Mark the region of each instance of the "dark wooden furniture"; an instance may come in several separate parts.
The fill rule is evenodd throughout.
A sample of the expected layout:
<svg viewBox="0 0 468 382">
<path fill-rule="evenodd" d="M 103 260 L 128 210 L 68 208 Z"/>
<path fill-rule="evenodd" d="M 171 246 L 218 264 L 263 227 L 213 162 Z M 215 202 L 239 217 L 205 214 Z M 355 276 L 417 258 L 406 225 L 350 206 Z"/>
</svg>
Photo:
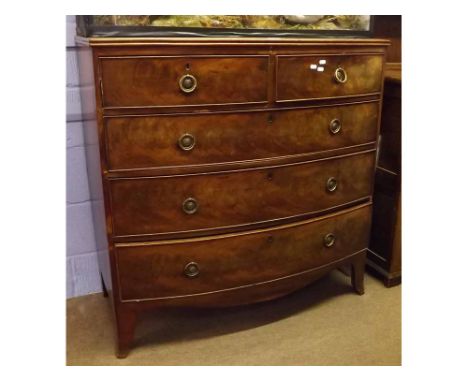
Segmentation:
<svg viewBox="0 0 468 382">
<path fill-rule="evenodd" d="M 401 65 L 394 64 L 387 67 L 385 74 L 385 82 L 380 136 L 380 144 L 378 164 L 376 171 L 374 194 L 374 206 L 371 236 L 368 252 L 368 269 L 375 272 L 384 280 L 384 284 L 388 287 L 401 283 Z"/>
<path fill-rule="evenodd" d="M 373 18 L 373 29 L 372 36 L 376 38 L 383 38 L 388 40 L 390 44 L 387 50 L 387 63 L 402 63 L 402 15 L 375 15 Z"/>
<path fill-rule="evenodd" d="M 373 39 L 183 38 L 80 38 L 80 72 L 86 88 L 82 98 L 85 114 L 90 116 L 86 126 L 87 157 L 100 266 L 105 293 L 110 296 L 117 323 L 118 357 L 125 357 L 130 347 L 138 314 L 143 310 L 167 306 L 225 306 L 269 300 L 290 293 L 340 266 L 351 265 L 354 291 L 364 294 L 363 277 L 372 210 L 372 195 L 386 47 L 388 41 Z"/>
</svg>

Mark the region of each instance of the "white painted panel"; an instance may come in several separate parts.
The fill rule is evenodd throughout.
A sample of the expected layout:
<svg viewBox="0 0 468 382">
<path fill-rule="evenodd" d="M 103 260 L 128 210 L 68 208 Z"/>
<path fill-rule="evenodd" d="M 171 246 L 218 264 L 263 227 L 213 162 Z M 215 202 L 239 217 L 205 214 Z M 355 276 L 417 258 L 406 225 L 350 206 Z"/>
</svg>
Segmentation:
<svg viewBox="0 0 468 382">
<path fill-rule="evenodd" d="M 90 195 L 91 200 L 98 200 L 103 199 L 102 188 L 102 182 L 101 178 L 97 177 L 93 177 L 88 179 L 89 183 Z M 88 152 L 88 157 L 90 160 L 89 166 L 94 166 L 92 173 L 100 173 L 100 160 L 99 153 L 96 145 L 89 145 L 88 148 L 89 154 Z"/>
<path fill-rule="evenodd" d="M 67 76 L 66 74 L 67 80 L 67 85 L 68 87 L 73 86 L 78 86 L 80 82 L 79 77 L 78 60 L 77 53 L 76 49 L 68 48 L 66 54 L 66 64 Z"/>
<path fill-rule="evenodd" d="M 83 117 L 80 92 L 82 84 L 79 77 L 77 50 L 75 42 L 75 33 L 76 29 L 75 16 L 69 15 L 66 18 L 66 35 L 67 55 L 66 59 L 67 77 L 66 85 L 67 107 L 67 122 L 66 126 L 67 164 L 67 259 L 66 265 L 67 279 L 66 290 L 68 298 L 101 291 L 101 286 L 98 266 L 96 245 L 91 207 L 84 146 L 83 120 L 93 118 L 95 112 L 92 104 L 90 109 L 86 111 Z M 88 82 L 83 89 L 84 97 L 90 97 L 93 102 L 95 96 L 92 88 Z"/>
<path fill-rule="evenodd" d="M 71 258 L 67 258 L 66 261 L 66 297 L 68 298 L 75 297 L 74 288 L 74 284 L 73 269 L 72 265 Z"/>
<path fill-rule="evenodd" d="M 67 203 L 78 203 L 90 200 L 87 170 L 86 165 L 85 149 L 82 145 L 77 147 L 72 147 L 67 149 L 67 166 L 66 179 L 67 185 L 66 189 L 67 199 Z"/>
<path fill-rule="evenodd" d="M 68 18 L 68 16 L 67 15 L 66 24 L 66 46 L 68 47 L 72 47 L 76 45 L 75 40 L 76 31 L 76 27 L 75 18 L 73 18 L 73 20 Z"/>
<path fill-rule="evenodd" d="M 96 108 L 95 91 L 93 86 L 88 85 L 80 87 L 81 93 L 81 98 L 80 98 L 82 106 L 82 120 L 92 120 L 96 118 Z"/>
<path fill-rule="evenodd" d="M 79 146 L 84 146 L 84 144 L 83 123 L 80 121 L 76 122 L 68 122 L 66 125 L 66 140 L 67 148 Z"/>
<path fill-rule="evenodd" d="M 91 202 L 85 202 L 83 203 L 67 205 L 67 214 L 66 218 L 67 222 L 67 256 L 72 256 L 84 253 L 97 252 L 92 215 L 91 206 Z"/>
<path fill-rule="evenodd" d="M 83 120 L 81 107 L 80 90 L 78 87 L 70 87 L 66 89 L 67 121 L 79 121 Z"/>
<path fill-rule="evenodd" d="M 71 278 L 71 283 L 67 283 L 67 298 L 79 296 L 103 291 L 101 283 L 97 257 L 97 253 L 94 252 L 75 256 L 67 259 L 67 278 Z"/>
</svg>

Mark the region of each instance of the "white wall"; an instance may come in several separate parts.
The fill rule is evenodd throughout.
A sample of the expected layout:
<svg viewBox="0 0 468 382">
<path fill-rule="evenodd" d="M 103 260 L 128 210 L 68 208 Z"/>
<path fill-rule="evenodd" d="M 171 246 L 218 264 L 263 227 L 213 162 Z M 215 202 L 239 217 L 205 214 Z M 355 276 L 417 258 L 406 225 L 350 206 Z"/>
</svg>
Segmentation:
<svg viewBox="0 0 468 382">
<path fill-rule="evenodd" d="M 66 53 L 67 76 L 66 85 L 67 108 L 66 113 L 66 125 L 67 133 L 66 152 L 67 170 L 66 177 L 67 187 L 66 204 L 67 236 L 66 262 L 67 282 L 67 298 L 98 292 L 102 291 L 98 268 L 96 243 L 94 233 L 84 145 L 80 92 L 76 46 L 74 41 L 76 25 L 74 16 L 67 16 L 66 23 L 67 30 Z"/>
</svg>

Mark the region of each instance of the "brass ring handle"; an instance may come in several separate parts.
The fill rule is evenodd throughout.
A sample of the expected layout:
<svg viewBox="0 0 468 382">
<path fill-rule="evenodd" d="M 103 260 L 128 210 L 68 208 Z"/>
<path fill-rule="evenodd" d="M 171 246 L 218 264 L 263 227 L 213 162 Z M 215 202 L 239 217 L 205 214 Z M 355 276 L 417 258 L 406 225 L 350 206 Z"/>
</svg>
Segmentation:
<svg viewBox="0 0 468 382">
<path fill-rule="evenodd" d="M 329 127 L 329 131 L 333 134 L 337 134 L 341 129 L 341 123 L 339 119 L 333 119 L 330 123 Z"/>
<path fill-rule="evenodd" d="M 198 276 L 200 272 L 199 271 L 199 267 L 197 263 L 195 262 L 190 262 L 184 266 L 184 273 L 186 277 L 190 278 L 194 278 Z"/>
<path fill-rule="evenodd" d="M 191 215 L 189 214 L 194 214 L 198 209 L 198 203 L 196 199 L 192 197 L 188 197 L 190 198 L 185 199 L 182 205 L 182 208 L 185 213 Z"/>
<path fill-rule="evenodd" d="M 191 93 L 196 89 L 197 85 L 197 80 L 194 76 L 189 74 L 184 74 L 179 80 L 179 86 L 181 90 L 185 93 Z"/>
<path fill-rule="evenodd" d="M 347 74 L 344 68 L 338 67 L 335 71 L 334 76 L 335 80 L 339 83 L 345 83 L 347 80 Z"/>
<path fill-rule="evenodd" d="M 329 233 L 325 235 L 323 239 L 324 246 L 328 248 L 333 246 L 335 243 L 335 239 L 336 239 L 334 234 L 333 233 Z"/>
<path fill-rule="evenodd" d="M 178 143 L 179 147 L 183 150 L 185 151 L 189 151 L 193 149 L 195 147 L 196 141 L 194 136 L 190 134 L 186 133 L 179 138 Z"/>
<path fill-rule="evenodd" d="M 330 177 L 327 181 L 326 183 L 326 187 L 329 192 L 333 192 L 337 189 L 338 183 L 338 182 L 334 177 Z"/>
</svg>

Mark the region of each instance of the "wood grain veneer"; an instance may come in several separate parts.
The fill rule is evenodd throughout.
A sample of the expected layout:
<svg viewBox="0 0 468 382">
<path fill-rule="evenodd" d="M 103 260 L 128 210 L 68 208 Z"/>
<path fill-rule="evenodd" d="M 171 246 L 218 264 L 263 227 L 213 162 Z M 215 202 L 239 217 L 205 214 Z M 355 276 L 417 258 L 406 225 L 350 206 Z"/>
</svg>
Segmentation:
<svg viewBox="0 0 468 382">
<path fill-rule="evenodd" d="M 110 171 L 177 166 L 197 166 L 201 170 L 207 164 L 215 164 L 291 156 L 375 143 L 379 110 L 379 102 L 372 102 L 316 108 L 247 112 L 181 114 L 123 117 L 109 117 L 104 120 L 106 136 L 106 152 L 107 164 Z M 181 150 L 177 142 L 185 134 L 193 135 L 196 145 L 189 151 Z M 341 129 L 337 134 L 330 133 L 330 125 L 335 118 L 341 121 Z"/>
<path fill-rule="evenodd" d="M 81 77 L 94 85 L 95 99 L 83 98 L 83 106 L 91 117 L 86 124 L 87 159 L 96 235 L 101 248 L 99 262 L 104 290 L 112 305 L 117 329 L 117 355 L 124 358 L 130 349 L 138 316 L 142 310 L 172 306 L 220 306 L 253 303 L 283 296 L 344 265 L 351 264 L 353 289 L 359 294 L 364 293 L 363 276 L 372 209 L 376 146 L 380 120 L 381 94 L 387 40 L 374 39 L 214 38 L 78 38 Z M 196 80 L 195 91 L 183 92 L 181 77 L 188 74 Z M 188 213 L 181 208 L 185 200 L 196 199 L 196 211 Z M 338 66 L 346 71 L 347 79 L 340 84 L 333 75 Z M 196 141 L 187 151 L 181 144 L 181 137 L 188 134 Z M 327 60 L 322 72 L 309 68 L 318 60 Z"/>
</svg>

